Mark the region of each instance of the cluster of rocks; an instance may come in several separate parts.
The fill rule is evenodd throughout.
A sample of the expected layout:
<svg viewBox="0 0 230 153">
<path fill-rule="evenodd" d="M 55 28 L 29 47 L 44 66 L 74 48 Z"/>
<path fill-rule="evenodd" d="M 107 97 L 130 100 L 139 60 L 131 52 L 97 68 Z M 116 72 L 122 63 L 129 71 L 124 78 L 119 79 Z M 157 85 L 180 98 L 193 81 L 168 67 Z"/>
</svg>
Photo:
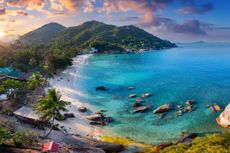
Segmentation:
<svg viewBox="0 0 230 153">
<path fill-rule="evenodd" d="M 193 109 L 195 102 L 194 100 L 188 100 L 184 103 L 186 104 L 177 105 L 176 109 L 177 109 L 176 115 L 179 116 L 181 116 L 185 113 L 193 111 Z"/>
<path fill-rule="evenodd" d="M 132 112 L 135 113 L 141 112 L 142 113 L 152 108 L 152 105 L 151 104 L 143 105 L 142 105 L 145 101 L 144 99 L 153 95 L 150 93 L 144 93 L 140 96 L 139 96 L 136 94 L 130 94 L 128 97 L 128 98 L 133 99 L 133 98 L 137 98 L 132 104 L 133 109 Z M 134 87 L 128 87 L 128 90 L 132 90 L 136 88 Z"/>
</svg>

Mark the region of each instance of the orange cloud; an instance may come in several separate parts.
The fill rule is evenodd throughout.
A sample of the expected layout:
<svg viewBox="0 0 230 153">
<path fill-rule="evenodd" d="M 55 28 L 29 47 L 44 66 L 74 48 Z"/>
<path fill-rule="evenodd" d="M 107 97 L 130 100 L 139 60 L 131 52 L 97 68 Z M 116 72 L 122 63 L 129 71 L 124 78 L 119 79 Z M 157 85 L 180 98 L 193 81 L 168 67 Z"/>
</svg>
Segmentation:
<svg viewBox="0 0 230 153">
<path fill-rule="evenodd" d="M 29 10 L 37 9 L 41 9 L 44 8 L 45 4 L 46 4 L 45 0 L 8 0 L 7 5 L 11 7 L 25 7 Z"/>
<path fill-rule="evenodd" d="M 81 6 L 83 7 L 83 11 L 86 12 L 92 12 L 94 9 L 94 2 L 96 1 L 92 0 L 60 0 L 60 1 L 69 11 L 73 13 Z"/>
</svg>

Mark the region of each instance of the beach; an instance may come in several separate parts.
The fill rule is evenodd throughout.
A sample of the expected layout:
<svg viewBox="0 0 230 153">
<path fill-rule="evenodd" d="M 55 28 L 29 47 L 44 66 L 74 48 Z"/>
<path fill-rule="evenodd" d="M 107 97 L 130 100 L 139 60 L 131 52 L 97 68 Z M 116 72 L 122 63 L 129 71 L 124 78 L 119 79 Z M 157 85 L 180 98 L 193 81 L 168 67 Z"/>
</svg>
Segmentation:
<svg viewBox="0 0 230 153">
<path fill-rule="evenodd" d="M 59 124 L 59 127 L 61 127 L 66 130 L 68 134 L 71 134 L 85 136 L 89 136 L 95 138 L 99 138 L 99 136 L 103 135 L 104 131 L 101 126 L 90 125 L 89 122 L 90 121 L 85 118 L 87 115 L 90 115 L 90 111 L 85 112 L 87 113 L 82 113 L 78 111 L 78 107 L 84 106 L 85 107 L 89 110 L 91 109 L 90 105 L 81 101 L 76 97 L 81 96 L 83 96 L 83 92 L 82 94 L 81 91 L 76 91 L 75 86 L 77 82 L 79 77 L 79 73 L 80 69 L 82 69 L 87 62 L 88 58 L 92 55 L 90 54 L 83 54 L 85 55 L 80 55 L 74 58 L 73 59 L 73 65 L 67 68 L 63 71 L 56 75 L 51 79 L 49 80 L 49 84 L 50 84 L 49 88 L 54 88 L 60 92 L 61 94 L 61 100 L 66 101 L 72 103 L 66 108 L 68 109 L 68 113 L 73 113 L 75 117 L 73 118 L 69 118 L 63 121 L 59 121 L 55 120 L 55 124 Z"/>
</svg>

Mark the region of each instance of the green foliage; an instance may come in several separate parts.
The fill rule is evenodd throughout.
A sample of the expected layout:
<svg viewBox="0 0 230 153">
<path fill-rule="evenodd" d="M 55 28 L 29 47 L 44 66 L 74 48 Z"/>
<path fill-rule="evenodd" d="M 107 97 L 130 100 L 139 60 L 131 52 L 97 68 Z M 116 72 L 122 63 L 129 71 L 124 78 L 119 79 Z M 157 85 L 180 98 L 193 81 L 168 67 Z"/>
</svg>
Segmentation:
<svg viewBox="0 0 230 153">
<path fill-rule="evenodd" d="M 193 140 L 193 141 L 191 146 L 182 144 L 180 144 L 173 146 L 168 147 L 162 150 L 160 153 L 185 153 L 183 152 L 190 153 L 200 153 L 198 152 L 207 153 L 214 153 L 212 152 L 219 153 L 229 153 L 230 149 L 230 133 L 226 133 L 221 135 L 219 134 L 215 134 L 207 135 L 203 137 L 199 137 Z"/>
<path fill-rule="evenodd" d="M 141 49 L 149 49 L 147 48 L 159 49 L 167 47 L 175 47 L 175 45 L 168 41 L 162 40 L 145 31 L 134 26 L 126 26 L 118 27 L 111 25 L 109 25 L 95 21 L 91 21 L 83 24 L 79 26 L 68 28 L 63 31 L 55 38 L 54 43 L 55 48 L 70 48 L 74 46 L 81 48 L 88 49 L 86 48 L 94 47 L 100 51 L 109 51 L 113 50 L 117 51 L 118 50 L 123 51 L 126 49 L 137 51 Z"/>
<path fill-rule="evenodd" d="M 7 108 L 3 109 L 3 114 L 8 115 L 9 116 L 13 114 L 13 112 L 12 108 Z"/>
<path fill-rule="evenodd" d="M 44 79 L 42 75 L 38 72 L 34 72 L 36 73 L 33 73 L 31 77 L 29 79 L 27 83 L 29 89 L 35 89 L 42 86 L 43 85 L 45 80 Z"/>
<path fill-rule="evenodd" d="M 20 130 L 18 131 L 17 131 L 14 133 L 12 138 L 13 142 L 16 146 L 25 147 L 31 146 L 32 144 L 38 140 L 38 134 L 34 132 L 26 130 Z"/>
<path fill-rule="evenodd" d="M 22 95 L 27 88 L 26 85 L 26 83 L 21 81 L 15 80 L 6 80 L 2 82 L 0 86 L 1 92 L 9 92 L 7 93 L 9 97 L 11 97 L 15 95 L 16 93 L 16 96 L 21 95 Z"/>
<path fill-rule="evenodd" d="M 11 138 L 11 135 L 9 130 L 5 128 L 2 127 L 2 125 L 0 125 L 0 145 L 5 141 L 10 138 Z"/>
</svg>

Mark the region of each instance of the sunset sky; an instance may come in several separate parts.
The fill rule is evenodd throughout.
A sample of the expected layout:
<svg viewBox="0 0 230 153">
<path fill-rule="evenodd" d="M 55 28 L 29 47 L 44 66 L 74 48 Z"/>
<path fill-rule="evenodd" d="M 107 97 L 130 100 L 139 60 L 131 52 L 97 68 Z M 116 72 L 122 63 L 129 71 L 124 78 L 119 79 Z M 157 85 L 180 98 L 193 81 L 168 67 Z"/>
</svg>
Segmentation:
<svg viewBox="0 0 230 153">
<path fill-rule="evenodd" d="M 86 21 L 93 20 L 97 20 L 105 23 L 118 25 L 119 26 L 132 24 L 142 28 L 155 35 L 164 39 L 168 39 L 174 42 L 183 42 L 198 41 L 202 40 L 207 41 L 221 41 L 230 42 L 230 0 L 0 0 L 0 40 L 9 40 L 17 37 L 27 32 L 35 29 L 49 22 L 57 22 L 68 27 L 78 25 Z"/>
</svg>

